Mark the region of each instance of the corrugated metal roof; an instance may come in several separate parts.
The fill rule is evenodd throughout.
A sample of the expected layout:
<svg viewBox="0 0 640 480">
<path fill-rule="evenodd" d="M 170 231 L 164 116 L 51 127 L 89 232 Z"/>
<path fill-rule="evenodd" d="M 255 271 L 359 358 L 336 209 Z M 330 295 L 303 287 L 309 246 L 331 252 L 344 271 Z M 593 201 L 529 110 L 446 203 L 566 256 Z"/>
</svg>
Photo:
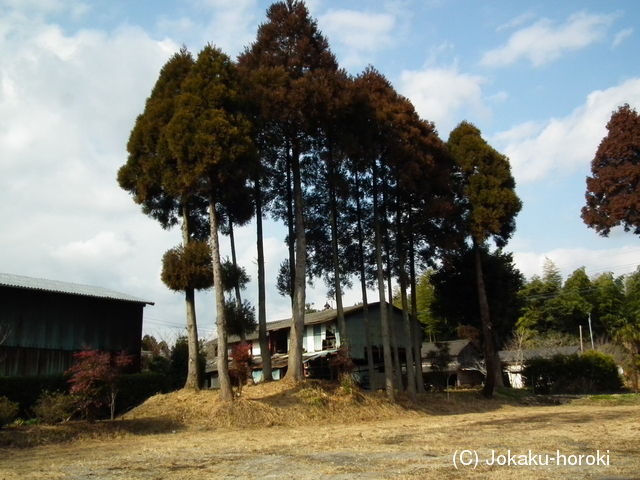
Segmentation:
<svg viewBox="0 0 640 480">
<path fill-rule="evenodd" d="M 153 302 L 141 299 L 125 294 L 100 287 L 84 285 L 52 280 L 35 278 L 4 273 L 0 273 L 0 286 L 55 292 L 75 295 L 109 299 L 154 305 Z"/>
</svg>

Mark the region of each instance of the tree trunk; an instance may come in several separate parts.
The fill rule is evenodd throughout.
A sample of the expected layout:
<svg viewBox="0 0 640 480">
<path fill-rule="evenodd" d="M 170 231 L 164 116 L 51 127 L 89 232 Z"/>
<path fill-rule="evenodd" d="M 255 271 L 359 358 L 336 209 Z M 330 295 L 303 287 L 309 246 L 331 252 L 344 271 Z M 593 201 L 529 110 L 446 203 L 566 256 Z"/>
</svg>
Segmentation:
<svg viewBox="0 0 640 480">
<path fill-rule="evenodd" d="M 479 303 L 483 337 L 486 372 L 485 384 L 480 393 L 487 398 L 491 398 L 495 388 L 496 371 L 495 356 L 493 341 L 492 325 L 490 319 L 488 302 L 484 282 L 482 267 L 480 247 L 474 239 L 473 247 L 475 251 L 476 263 L 476 271 Z"/>
<path fill-rule="evenodd" d="M 304 219 L 304 210 L 299 158 L 299 152 L 294 145 L 292 160 L 292 167 L 294 187 L 295 229 L 295 254 L 295 275 L 293 304 L 292 311 L 293 315 L 290 336 L 290 345 L 288 363 L 288 369 L 286 377 L 289 381 L 296 382 L 303 380 L 304 376 L 302 359 L 305 310 L 306 250 L 306 241 Z"/>
<path fill-rule="evenodd" d="M 499 343 L 494 330 L 493 342 L 494 352 L 494 362 L 496 366 L 495 375 L 495 383 L 494 387 L 504 387 L 504 382 L 502 372 L 502 366 L 499 354 L 498 347 Z"/>
<path fill-rule="evenodd" d="M 290 294 L 292 309 L 294 302 L 295 278 L 296 269 L 295 258 L 295 230 L 294 226 L 295 222 L 294 213 L 294 202 L 291 184 L 292 182 L 291 178 L 292 162 L 290 151 L 287 145 L 286 160 L 286 177 L 287 197 L 288 241 L 289 262 L 290 284 Z"/>
<path fill-rule="evenodd" d="M 403 391 L 402 372 L 399 355 L 398 346 L 399 344 L 396 332 L 394 316 L 394 307 L 392 301 L 393 298 L 392 293 L 392 281 L 389 273 L 389 277 L 387 281 L 389 301 L 387 305 L 388 309 L 389 326 L 390 334 L 390 339 L 392 346 L 392 353 L 394 369 L 394 376 L 395 388 L 399 391 Z"/>
<path fill-rule="evenodd" d="M 422 345 L 422 330 L 418 319 L 417 304 L 417 290 L 415 264 L 415 253 L 413 227 L 411 215 L 411 209 L 409 209 L 409 224 L 410 230 L 409 247 L 409 251 L 411 301 L 411 310 L 413 330 L 413 340 L 415 360 L 416 385 L 418 393 L 425 393 L 423 372 L 422 367 L 421 349 Z"/>
<path fill-rule="evenodd" d="M 195 289 L 191 288 L 185 290 L 186 319 L 187 323 L 188 361 L 188 368 L 187 377 L 184 388 L 199 390 L 202 381 L 198 365 L 198 352 L 199 348 L 195 304 Z M 183 244 L 185 248 L 190 241 L 189 207 L 186 201 L 182 206 L 182 228 Z"/>
<path fill-rule="evenodd" d="M 377 183 L 377 168 L 374 162 L 373 173 L 373 206 L 375 245 L 380 309 L 383 350 L 385 378 L 385 388 L 387 397 L 392 401 L 395 399 L 394 390 L 393 369 L 391 357 L 391 347 L 389 331 L 389 322 L 386 302 L 385 299 L 385 289 L 383 268 L 382 261 L 382 247 L 380 227 L 378 216 Z"/>
<path fill-rule="evenodd" d="M 210 198 L 209 203 L 212 260 L 213 264 L 214 287 L 216 300 L 217 325 L 218 343 L 218 371 L 220 394 L 221 401 L 230 401 L 234 398 L 229 375 L 228 356 L 227 328 L 224 307 L 224 293 L 222 283 L 221 266 L 218 236 L 218 215 L 213 198 Z"/>
<path fill-rule="evenodd" d="M 260 185 L 260 180 L 256 178 L 255 183 L 256 217 L 257 239 L 258 286 L 258 320 L 259 338 L 262 366 L 262 382 L 269 382 L 273 380 L 272 373 L 271 354 L 269 350 L 269 344 L 267 335 L 266 318 L 266 297 L 265 274 L 265 266 L 263 236 L 262 213 L 262 197 Z"/>
<path fill-rule="evenodd" d="M 332 164 L 329 168 L 330 216 L 331 237 L 332 249 L 332 259 L 334 271 L 334 286 L 336 298 L 337 318 L 338 329 L 340 336 L 340 347 L 345 347 L 348 354 L 348 340 L 342 300 L 341 281 L 341 276 L 339 264 L 338 249 L 337 211 L 335 185 L 335 171 Z M 329 161 L 332 161 L 330 156 Z"/>
<path fill-rule="evenodd" d="M 235 245 L 235 240 L 233 227 L 233 223 L 230 213 L 228 219 L 229 224 L 230 244 L 231 248 L 232 262 L 234 269 L 238 269 L 236 252 Z M 235 290 L 236 304 L 238 312 L 242 312 L 242 307 L 241 290 L 238 282 L 234 287 Z M 242 343 L 246 343 L 246 333 L 244 328 L 241 328 L 240 334 L 240 338 Z"/>
<path fill-rule="evenodd" d="M 354 173 L 356 189 L 356 201 L 357 223 L 359 254 L 359 260 L 361 283 L 363 306 L 363 312 L 365 329 L 367 356 L 367 365 L 369 377 L 369 385 L 370 391 L 374 391 L 378 388 L 374 383 L 374 368 L 371 337 L 372 335 L 368 309 L 368 303 L 366 283 L 366 277 L 364 255 L 364 238 L 362 226 L 362 211 L 360 201 L 360 194 L 359 179 L 357 169 L 354 169 Z"/>
<path fill-rule="evenodd" d="M 407 390 L 409 397 L 412 402 L 417 402 L 415 379 L 415 374 L 412 339 L 412 329 L 408 311 L 407 296 L 407 277 L 405 269 L 405 263 L 404 238 L 402 231 L 401 210 L 398 205 L 396 217 L 398 236 L 396 245 L 398 249 L 400 282 L 402 309 L 403 324 L 404 326 L 407 379 Z"/>
</svg>

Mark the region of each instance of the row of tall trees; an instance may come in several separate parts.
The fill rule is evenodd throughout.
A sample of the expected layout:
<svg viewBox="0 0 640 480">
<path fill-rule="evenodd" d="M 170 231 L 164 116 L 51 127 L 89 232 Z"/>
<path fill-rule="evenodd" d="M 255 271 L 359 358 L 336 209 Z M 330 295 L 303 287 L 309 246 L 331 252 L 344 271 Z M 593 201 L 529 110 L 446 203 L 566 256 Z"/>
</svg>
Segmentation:
<svg viewBox="0 0 640 480">
<path fill-rule="evenodd" d="M 477 128 L 464 121 L 452 133 L 447 144 L 440 139 L 433 124 L 419 117 L 410 101 L 397 93 L 384 76 L 371 67 L 354 78 L 339 68 L 338 63 L 303 2 L 288 0 L 272 4 L 255 40 L 235 62 L 210 44 L 194 59 L 184 47 L 164 67 L 130 137 L 127 162 L 118 172 L 118 182 L 150 216 L 166 228 L 181 224 L 184 243 L 164 261 L 168 287 L 185 292 L 189 345 L 198 350 L 193 289 L 214 287 L 216 294 L 218 337 L 218 366 L 222 399 L 233 399 L 229 381 L 227 352 L 228 314 L 218 236 L 221 231 L 230 236 L 235 265 L 234 227 L 255 218 L 258 272 L 258 324 L 265 382 L 272 378 L 266 337 L 265 282 L 262 219 L 267 215 L 286 224 L 289 255 L 280 269 L 279 288 L 291 297 L 292 319 L 287 379 L 295 381 L 303 379 L 302 350 L 307 280 L 320 277 L 336 300 L 338 325 L 342 345 L 349 346 L 342 304 L 342 292 L 357 278 L 362 289 L 369 353 L 371 349 L 367 287 L 377 287 L 380 306 L 389 305 L 393 280 L 400 285 L 405 338 L 392 340 L 387 308 L 381 308 L 386 391 L 390 398 L 401 384 L 397 345 L 404 343 L 407 354 L 408 394 L 412 397 L 423 388 L 419 358 L 414 358 L 422 339 L 408 313 L 418 314 L 416 294 L 407 303 L 407 291 L 417 291 L 416 271 L 469 244 L 474 256 L 485 348 L 493 354 L 492 326 L 484 288 L 481 253 L 490 238 L 504 246 L 514 229 L 514 219 L 520 208 L 508 160 L 486 144 Z M 190 353 L 189 387 L 198 385 Z M 244 305 L 236 288 L 237 308 Z M 491 396 L 493 384 L 483 392 Z"/>
</svg>

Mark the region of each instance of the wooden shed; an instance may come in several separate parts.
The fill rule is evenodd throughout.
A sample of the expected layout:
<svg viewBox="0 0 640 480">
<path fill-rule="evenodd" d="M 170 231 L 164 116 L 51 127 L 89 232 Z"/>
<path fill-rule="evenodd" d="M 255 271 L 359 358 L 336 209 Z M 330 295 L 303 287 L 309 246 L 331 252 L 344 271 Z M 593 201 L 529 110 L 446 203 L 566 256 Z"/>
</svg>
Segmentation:
<svg viewBox="0 0 640 480">
<path fill-rule="evenodd" d="M 47 375 L 63 373 L 73 364 L 73 353 L 86 348 L 117 352 L 124 350 L 135 356 L 134 367 L 139 370 L 142 332 L 143 310 L 146 305 L 154 305 L 150 302 L 104 288 L 0 273 L 0 326 L 8 334 L 0 346 L 0 376 L 20 376 Z"/>
</svg>

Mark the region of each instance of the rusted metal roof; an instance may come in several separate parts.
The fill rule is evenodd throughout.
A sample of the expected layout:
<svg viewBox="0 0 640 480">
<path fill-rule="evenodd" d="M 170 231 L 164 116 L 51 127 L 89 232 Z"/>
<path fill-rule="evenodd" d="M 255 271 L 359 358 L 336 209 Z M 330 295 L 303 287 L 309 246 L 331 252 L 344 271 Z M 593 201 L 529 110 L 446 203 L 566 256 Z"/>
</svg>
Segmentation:
<svg viewBox="0 0 640 480">
<path fill-rule="evenodd" d="M 16 288 L 46 291 L 75 295 L 109 299 L 154 305 L 154 302 L 148 301 L 125 294 L 100 287 L 77 284 L 53 280 L 35 278 L 4 273 L 0 273 L 0 286 L 4 286 Z"/>
</svg>

